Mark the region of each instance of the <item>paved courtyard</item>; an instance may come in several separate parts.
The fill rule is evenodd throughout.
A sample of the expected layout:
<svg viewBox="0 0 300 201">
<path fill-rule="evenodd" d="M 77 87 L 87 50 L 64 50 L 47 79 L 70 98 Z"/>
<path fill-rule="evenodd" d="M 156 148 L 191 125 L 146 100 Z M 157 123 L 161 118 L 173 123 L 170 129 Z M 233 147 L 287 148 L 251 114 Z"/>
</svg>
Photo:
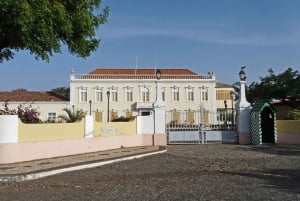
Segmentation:
<svg viewBox="0 0 300 201">
<path fill-rule="evenodd" d="M 101 167 L 65 173 L 33 181 L 0 183 L 0 200 L 78 200 L 179 200 L 226 200 L 230 201 L 237 200 L 270 200 L 291 201 L 300 200 L 300 146 L 292 145 L 286 146 L 280 145 L 251 146 L 215 144 L 217 145 L 173 145 L 167 147 L 168 152 L 143 158 L 106 165 Z"/>
</svg>

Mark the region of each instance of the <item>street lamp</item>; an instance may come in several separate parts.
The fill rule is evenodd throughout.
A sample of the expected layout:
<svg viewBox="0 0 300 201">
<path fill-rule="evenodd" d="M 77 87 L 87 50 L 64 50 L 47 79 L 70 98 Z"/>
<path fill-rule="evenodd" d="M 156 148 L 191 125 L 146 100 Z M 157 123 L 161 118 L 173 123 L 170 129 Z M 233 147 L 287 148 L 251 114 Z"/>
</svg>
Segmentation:
<svg viewBox="0 0 300 201">
<path fill-rule="evenodd" d="M 231 91 L 230 93 L 231 97 L 232 109 L 232 128 L 233 130 L 234 122 L 234 109 L 233 105 L 234 97 L 235 96 L 234 91 Z"/>
<path fill-rule="evenodd" d="M 243 66 L 242 68 L 241 66 L 241 69 L 239 73 L 240 81 L 246 81 L 246 74 L 244 70 L 246 67 L 247 66 Z"/>
<path fill-rule="evenodd" d="M 109 122 L 109 107 L 110 95 L 110 91 L 108 90 L 106 94 L 107 94 L 108 102 L 107 116 L 107 122 Z"/>
<path fill-rule="evenodd" d="M 161 76 L 161 72 L 160 69 L 157 69 L 156 72 L 156 79 L 159 80 L 160 80 Z"/>
<path fill-rule="evenodd" d="M 91 114 L 91 106 L 92 102 L 93 101 L 89 100 L 90 112 L 90 116 Z"/>
<path fill-rule="evenodd" d="M 156 113 L 156 109 L 155 107 L 158 107 L 158 102 L 162 101 L 161 100 L 161 88 L 159 82 L 158 84 L 158 79 L 159 81 L 161 77 L 161 73 L 160 69 L 156 69 L 155 76 L 156 74 L 156 101 L 153 106 L 154 107 L 153 109 L 153 124 L 154 128 L 153 130 L 155 135 L 156 131 L 156 115 L 157 117 Z M 154 146 L 154 135 L 152 135 L 152 143 Z"/>
<path fill-rule="evenodd" d="M 225 126 L 227 126 L 227 100 L 224 100 L 225 112 Z"/>
</svg>

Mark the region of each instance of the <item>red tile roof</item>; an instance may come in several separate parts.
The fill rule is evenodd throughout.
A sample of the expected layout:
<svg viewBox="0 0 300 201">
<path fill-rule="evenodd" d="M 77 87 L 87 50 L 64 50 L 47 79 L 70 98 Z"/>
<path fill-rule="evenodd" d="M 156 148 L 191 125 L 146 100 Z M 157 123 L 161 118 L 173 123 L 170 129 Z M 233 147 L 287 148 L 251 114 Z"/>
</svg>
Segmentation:
<svg viewBox="0 0 300 201">
<path fill-rule="evenodd" d="M 9 92 L 0 92 L 0 102 L 9 101 L 24 102 L 33 101 L 58 102 L 63 101 L 67 101 L 66 99 L 52 92 L 48 92 L 30 91 L 13 91 Z"/>
<path fill-rule="evenodd" d="M 122 75 L 135 75 L 133 74 L 142 75 L 155 75 L 156 69 L 104 69 L 100 68 L 92 71 L 88 74 L 109 75 L 115 74 Z M 197 75 L 196 73 L 191 71 L 187 69 L 160 69 L 162 75 Z"/>
</svg>

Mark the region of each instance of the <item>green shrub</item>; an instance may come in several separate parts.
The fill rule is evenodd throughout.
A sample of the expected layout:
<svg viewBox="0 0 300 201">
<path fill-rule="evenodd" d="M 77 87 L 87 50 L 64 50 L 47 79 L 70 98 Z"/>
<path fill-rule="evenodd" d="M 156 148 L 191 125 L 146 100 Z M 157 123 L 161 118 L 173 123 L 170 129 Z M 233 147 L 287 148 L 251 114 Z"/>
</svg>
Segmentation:
<svg viewBox="0 0 300 201">
<path fill-rule="evenodd" d="M 295 109 L 291 111 L 287 114 L 287 119 L 290 120 L 300 120 L 300 109 Z"/>
</svg>

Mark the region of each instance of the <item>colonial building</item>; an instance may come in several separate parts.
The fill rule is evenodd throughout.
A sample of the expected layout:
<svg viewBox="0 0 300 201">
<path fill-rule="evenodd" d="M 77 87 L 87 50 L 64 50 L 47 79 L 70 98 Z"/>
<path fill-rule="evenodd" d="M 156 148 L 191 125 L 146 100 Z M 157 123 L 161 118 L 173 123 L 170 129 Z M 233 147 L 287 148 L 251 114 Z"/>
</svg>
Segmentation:
<svg viewBox="0 0 300 201">
<path fill-rule="evenodd" d="M 158 83 L 160 94 L 159 95 L 164 103 L 167 116 L 166 119 L 167 123 L 173 122 L 182 124 L 186 123 L 190 124 L 202 122 L 208 123 L 214 121 L 208 113 L 215 113 L 222 108 L 226 108 L 226 104 L 231 105 L 233 100 L 230 95 L 234 90 L 232 86 L 217 83 L 215 75 L 211 73 L 204 75 L 200 75 L 187 69 L 160 69 L 160 77 L 156 76 L 157 69 L 96 69 L 87 74 L 75 74 L 73 71 L 70 76 L 70 105 L 82 110 L 95 116 L 95 121 L 110 121 L 122 117 L 127 117 L 150 114 L 153 108 L 153 104 L 157 99 Z M 202 110 L 201 117 L 198 112 Z"/>
<path fill-rule="evenodd" d="M 59 115 L 67 115 L 62 109 L 69 107 L 69 101 L 63 98 L 52 92 L 31 91 L 21 90 L 15 91 L 0 92 L 0 110 L 4 110 L 6 106 L 9 110 L 16 109 L 21 105 L 23 107 L 30 107 L 37 110 L 40 113 L 39 118 L 43 121 L 56 121 Z"/>
</svg>

